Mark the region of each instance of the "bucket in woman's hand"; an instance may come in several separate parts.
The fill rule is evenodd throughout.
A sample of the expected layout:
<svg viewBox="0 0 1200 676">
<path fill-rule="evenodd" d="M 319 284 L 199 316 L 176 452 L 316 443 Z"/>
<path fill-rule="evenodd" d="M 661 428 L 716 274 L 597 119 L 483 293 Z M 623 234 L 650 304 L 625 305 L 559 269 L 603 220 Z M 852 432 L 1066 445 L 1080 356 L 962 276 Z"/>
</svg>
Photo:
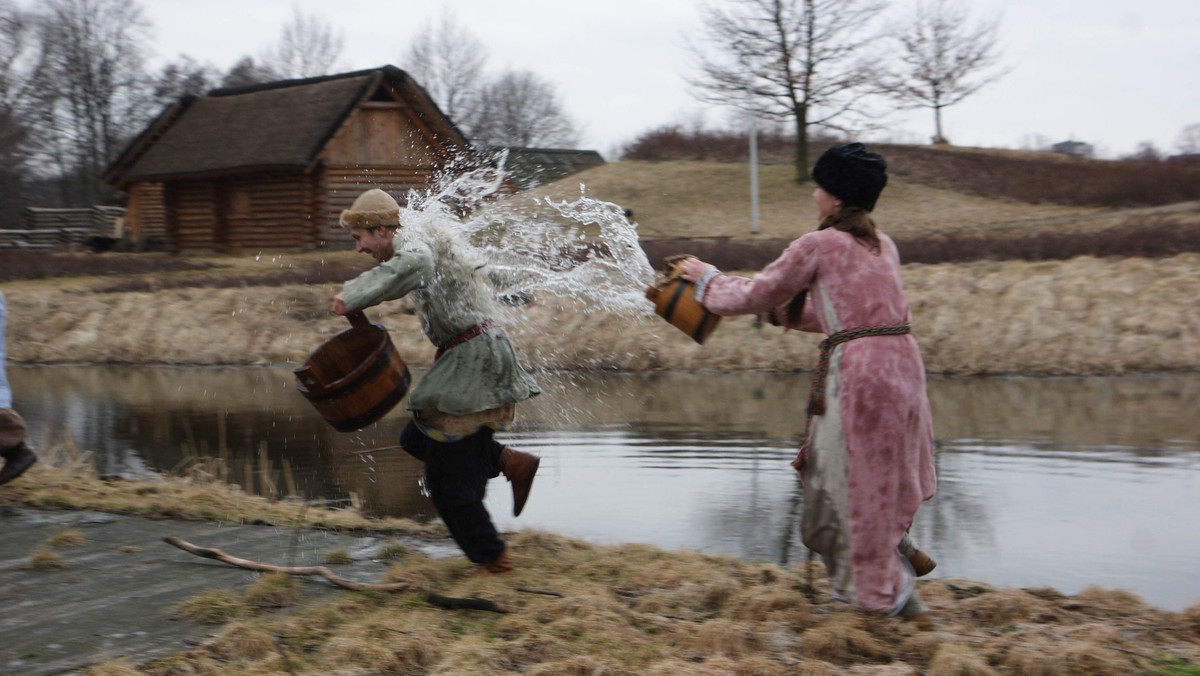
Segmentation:
<svg viewBox="0 0 1200 676">
<path fill-rule="evenodd" d="M 388 333 L 381 325 L 369 322 L 363 312 L 353 312 L 347 315 L 351 325 L 321 345 L 309 356 L 304 365 L 294 370 L 298 389 L 332 427 L 341 432 L 352 432 L 363 428 L 379 420 L 396 406 L 406 394 L 411 383 L 411 377 L 406 364 L 394 348 Z"/>
<path fill-rule="evenodd" d="M 666 260 L 666 271 L 646 292 L 646 297 L 655 304 L 656 313 L 689 336 L 697 343 L 703 344 L 719 323 L 721 317 L 708 311 L 695 299 L 695 285 L 679 277 L 675 265 L 686 256 L 672 256 Z"/>
</svg>

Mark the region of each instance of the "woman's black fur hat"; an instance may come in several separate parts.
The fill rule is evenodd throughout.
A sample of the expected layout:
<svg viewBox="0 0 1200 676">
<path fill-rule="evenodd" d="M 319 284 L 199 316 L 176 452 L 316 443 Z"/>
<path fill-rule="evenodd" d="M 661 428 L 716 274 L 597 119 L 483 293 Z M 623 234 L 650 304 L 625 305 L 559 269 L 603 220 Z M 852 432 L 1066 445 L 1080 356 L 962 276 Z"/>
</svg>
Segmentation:
<svg viewBox="0 0 1200 676">
<path fill-rule="evenodd" d="M 812 178 L 822 189 L 840 200 L 846 205 L 859 207 L 867 211 L 873 211 L 880 194 L 887 183 L 886 162 L 881 155 L 868 151 L 862 143 L 850 143 L 831 147 L 820 156 L 813 169 Z"/>
</svg>

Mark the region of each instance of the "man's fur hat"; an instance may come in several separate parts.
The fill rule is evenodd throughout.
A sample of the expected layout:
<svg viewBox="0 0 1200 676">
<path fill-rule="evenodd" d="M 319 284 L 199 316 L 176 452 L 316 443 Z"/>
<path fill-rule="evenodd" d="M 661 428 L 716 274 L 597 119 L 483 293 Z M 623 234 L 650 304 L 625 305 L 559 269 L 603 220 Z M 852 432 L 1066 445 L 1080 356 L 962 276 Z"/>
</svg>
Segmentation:
<svg viewBox="0 0 1200 676">
<path fill-rule="evenodd" d="M 814 166 L 812 178 L 821 188 L 847 205 L 859 207 L 869 212 L 873 210 L 879 196 L 887 182 L 887 163 L 881 155 L 867 151 L 863 143 L 850 143 L 832 147 L 822 154 Z"/>
<path fill-rule="evenodd" d="M 396 227 L 400 225 L 400 209 L 396 200 L 381 189 L 371 189 L 361 194 L 353 203 L 350 208 L 341 212 L 339 222 L 343 228 L 352 229 L 367 229 L 377 227 Z"/>
</svg>

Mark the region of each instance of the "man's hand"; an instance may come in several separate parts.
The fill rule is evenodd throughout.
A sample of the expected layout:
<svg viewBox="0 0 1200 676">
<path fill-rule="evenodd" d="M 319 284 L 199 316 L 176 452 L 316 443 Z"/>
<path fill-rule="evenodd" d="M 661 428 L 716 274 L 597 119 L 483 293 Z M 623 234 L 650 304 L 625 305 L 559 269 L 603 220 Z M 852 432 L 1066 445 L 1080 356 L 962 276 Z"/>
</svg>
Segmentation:
<svg viewBox="0 0 1200 676">
<path fill-rule="evenodd" d="M 345 303 L 342 293 L 338 293 L 334 297 L 331 304 L 331 312 L 341 316 L 345 316 L 349 312 Z"/>
</svg>

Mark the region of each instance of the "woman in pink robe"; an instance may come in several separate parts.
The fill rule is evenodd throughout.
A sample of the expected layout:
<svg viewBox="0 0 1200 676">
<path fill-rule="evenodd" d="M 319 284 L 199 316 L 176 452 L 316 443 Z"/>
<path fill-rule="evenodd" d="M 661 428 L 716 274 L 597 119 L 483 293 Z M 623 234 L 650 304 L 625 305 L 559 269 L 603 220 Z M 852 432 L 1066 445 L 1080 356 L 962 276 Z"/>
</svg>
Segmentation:
<svg viewBox="0 0 1200 676">
<path fill-rule="evenodd" d="M 788 328 L 826 334 L 810 397 L 808 433 L 794 465 L 804 481 L 805 505 L 801 528 L 805 545 L 821 556 L 836 596 L 866 611 L 918 616 L 926 609 L 914 593 L 915 575 L 927 573 L 935 565 L 906 535 L 920 504 L 933 496 L 936 485 L 931 414 L 926 393 L 925 370 L 917 343 L 909 332 L 911 313 L 902 288 L 900 263 L 896 246 L 888 236 L 876 230 L 870 214 L 887 180 L 885 159 L 856 143 L 837 146 L 823 154 L 813 169 L 814 197 L 821 221 L 820 228 L 793 241 L 780 256 L 752 279 L 722 274 L 711 265 L 692 257 L 679 264 L 683 278 L 696 282 L 696 297 L 708 310 L 722 316 L 757 314 Z"/>
</svg>

